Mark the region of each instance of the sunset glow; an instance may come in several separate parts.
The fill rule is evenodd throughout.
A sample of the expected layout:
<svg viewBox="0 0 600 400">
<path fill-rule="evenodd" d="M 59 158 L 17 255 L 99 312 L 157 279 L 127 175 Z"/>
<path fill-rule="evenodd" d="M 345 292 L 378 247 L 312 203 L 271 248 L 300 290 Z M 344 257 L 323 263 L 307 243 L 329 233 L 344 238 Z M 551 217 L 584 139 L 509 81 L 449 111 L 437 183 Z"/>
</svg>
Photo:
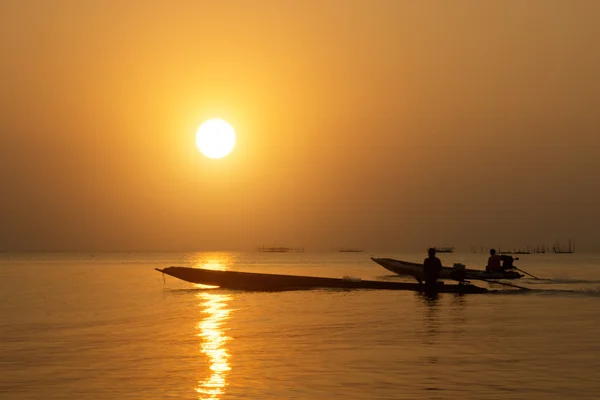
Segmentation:
<svg viewBox="0 0 600 400">
<path fill-rule="evenodd" d="M 226 121 L 219 119 L 212 119 L 203 123 L 199 128 L 196 135 L 196 143 L 200 151 L 206 156 L 213 159 L 219 159 L 228 155 L 234 148 L 236 140 L 234 129 Z"/>
<path fill-rule="evenodd" d="M 399 247 L 420 251 L 435 242 L 466 248 L 483 242 L 505 247 L 554 242 L 559 238 L 577 238 L 578 250 L 600 248 L 595 222 L 599 217 L 600 193 L 593 184 L 600 162 L 600 119 L 594 105 L 600 101 L 600 82 L 596 76 L 600 53 L 590 50 L 600 36 L 597 7 L 594 1 L 568 2 L 489 2 L 317 1 L 277 2 L 186 2 L 178 7 L 168 2 L 60 2 L 57 6 L 33 7 L 30 2 L 8 0 L 0 3 L 3 33 L 1 138 L 2 226 L 0 251 L 77 251 L 244 250 L 274 242 L 321 251 L 348 243 L 367 249 L 395 250 Z"/>
</svg>

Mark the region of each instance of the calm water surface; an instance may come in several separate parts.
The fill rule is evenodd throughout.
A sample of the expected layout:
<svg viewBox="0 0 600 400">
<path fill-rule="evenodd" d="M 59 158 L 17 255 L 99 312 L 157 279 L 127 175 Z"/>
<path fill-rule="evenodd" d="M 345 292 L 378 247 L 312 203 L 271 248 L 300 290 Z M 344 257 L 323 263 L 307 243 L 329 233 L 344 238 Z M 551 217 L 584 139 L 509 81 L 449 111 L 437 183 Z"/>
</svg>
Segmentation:
<svg viewBox="0 0 600 400">
<path fill-rule="evenodd" d="M 536 290 L 528 292 L 501 289 L 501 293 L 459 296 L 445 293 L 432 300 L 413 292 L 320 290 L 274 293 L 252 293 L 200 288 L 153 271 L 171 265 L 199 266 L 247 271 L 338 277 L 346 275 L 372 279 L 401 280 L 369 260 L 368 253 L 297 254 L 225 253 L 158 254 L 5 254 L 0 257 L 0 399 L 168 399 L 457 399 L 597 399 L 600 387 L 600 256 L 587 254 L 559 255 L 522 255 L 516 265 L 545 280 L 521 279 L 519 284 Z M 440 254 L 445 265 L 460 261 L 473 268 L 485 264 L 485 256 L 477 254 Z M 425 254 L 375 254 L 420 262 Z"/>
</svg>

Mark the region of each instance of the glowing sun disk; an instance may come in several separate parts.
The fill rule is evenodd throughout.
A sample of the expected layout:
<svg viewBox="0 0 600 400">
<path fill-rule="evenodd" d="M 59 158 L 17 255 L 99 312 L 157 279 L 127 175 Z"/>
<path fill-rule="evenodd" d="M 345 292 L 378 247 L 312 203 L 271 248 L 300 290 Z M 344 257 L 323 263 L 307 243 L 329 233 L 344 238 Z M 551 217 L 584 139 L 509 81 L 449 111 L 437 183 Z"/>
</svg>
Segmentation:
<svg viewBox="0 0 600 400">
<path fill-rule="evenodd" d="M 200 151 L 206 156 L 213 159 L 218 159 L 227 156 L 234 148 L 236 141 L 236 137 L 234 129 L 226 121 L 219 119 L 212 119 L 204 122 L 198 129 L 196 135 L 196 144 Z"/>
</svg>

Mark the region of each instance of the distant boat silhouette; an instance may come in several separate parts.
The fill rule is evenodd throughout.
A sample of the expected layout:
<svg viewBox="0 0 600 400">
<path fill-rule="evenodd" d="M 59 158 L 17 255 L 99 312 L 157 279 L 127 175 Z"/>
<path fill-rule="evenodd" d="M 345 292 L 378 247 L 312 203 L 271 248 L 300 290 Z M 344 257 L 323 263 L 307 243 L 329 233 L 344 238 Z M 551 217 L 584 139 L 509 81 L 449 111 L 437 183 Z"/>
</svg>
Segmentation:
<svg viewBox="0 0 600 400">
<path fill-rule="evenodd" d="M 363 249 L 361 248 L 340 248 L 336 250 L 339 252 L 363 252 Z"/>
<path fill-rule="evenodd" d="M 436 253 L 453 253 L 455 248 L 452 246 L 444 246 L 440 247 L 434 247 Z"/>
<path fill-rule="evenodd" d="M 297 252 L 304 252 L 304 247 L 290 248 L 291 247 L 281 246 L 261 246 L 259 249 L 260 252 L 278 253 Z"/>
</svg>

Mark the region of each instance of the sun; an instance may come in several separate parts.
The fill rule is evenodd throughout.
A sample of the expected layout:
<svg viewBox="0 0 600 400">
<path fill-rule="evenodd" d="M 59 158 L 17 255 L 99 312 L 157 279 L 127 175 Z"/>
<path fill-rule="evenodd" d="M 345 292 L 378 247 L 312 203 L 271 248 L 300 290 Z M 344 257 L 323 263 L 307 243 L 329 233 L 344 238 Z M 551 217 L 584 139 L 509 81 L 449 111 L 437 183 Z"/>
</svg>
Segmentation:
<svg viewBox="0 0 600 400">
<path fill-rule="evenodd" d="M 219 159 L 228 155 L 234 148 L 236 141 L 236 137 L 235 132 L 231 125 L 225 121 L 220 119 L 211 119 L 204 122 L 198 129 L 196 135 L 196 144 L 200 151 L 207 157 L 214 159 Z"/>
</svg>

